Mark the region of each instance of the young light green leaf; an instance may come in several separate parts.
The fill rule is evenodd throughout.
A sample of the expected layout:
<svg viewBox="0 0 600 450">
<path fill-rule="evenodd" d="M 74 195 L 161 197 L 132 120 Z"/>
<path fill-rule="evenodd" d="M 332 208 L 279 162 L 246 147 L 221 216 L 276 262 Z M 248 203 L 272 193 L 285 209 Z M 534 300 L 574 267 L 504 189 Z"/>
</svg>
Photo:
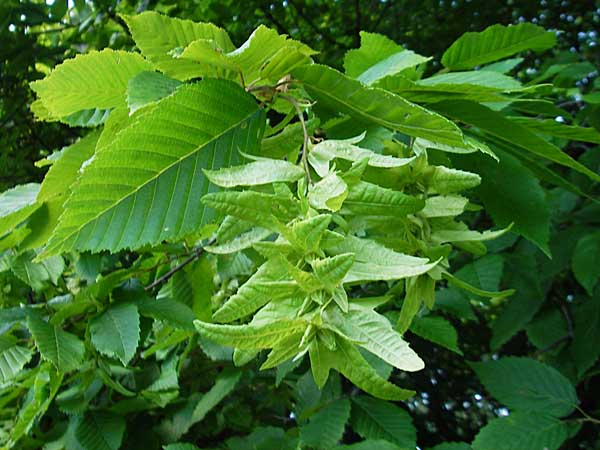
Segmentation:
<svg viewBox="0 0 600 450">
<path fill-rule="evenodd" d="M 327 316 L 328 322 L 343 333 L 343 335 L 398 369 L 408 371 L 418 371 L 424 368 L 424 363 L 402 338 L 400 334 L 394 330 L 387 319 L 373 310 L 352 306 L 347 313 L 342 313 L 336 308 L 328 310 Z"/>
<path fill-rule="evenodd" d="M 222 187 L 229 188 L 240 186 L 251 186 L 267 184 L 278 182 L 290 183 L 296 181 L 305 175 L 302 168 L 289 162 L 281 160 L 262 159 L 244 165 L 214 170 L 203 169 L 203 171 L 206 176 L 212 183 Z"/>
<path fill-rule="evenodd" d="M 261 365 L 260 369 L 263 370 L 269 369 L 275 367 L 296 356 L 301 350 L 301 344 L 304 333 L 302 332 L 298 332 L 287 337 L 274 346 L 272 350 L 269 354 L 265 362 Z"/>
<path fill-rule="evenodd" d="M 66 373 L 78 369 L 83 360 L 85 349 L 83 342 L 78 339 L 75 335 L 64 331 L 53 325 L 48 323 L 41 319 L 32 315 L 27 318 L 27 325 L 35 340 L 38 349 L 42 357 L 52 363 L 56 368 L 60 372 Z"/>
<path fill-rule="evenodd" d="M 211 253 L 218 254 L 232 254 L 248 248 L 270 236 L 274 232 L 261 227 L 254 227 L 228 241 L 212 245 L 204 246 L 205 250 Z"/>
<path fill-rule="evenodd" d="M 312 267 L 315 275 L 319 280 L 327 289 L 332 290 L 339 286 L 354 263 L 354 253 L 344 253 L 329 258 L 317 259 L 311 262 Z"/>
<path fill-rule="evenodd" d="M 206 80 L 199 83 L 184 86 L 163 100 L 140 120 L 119 133 L 118 137 L 96 154 L 91 163 L 85 167 L 84 172 L 67 203 L 57 229 L 46 250 L 45 256 L 72 249 L 91 250 L 131 248 L 181 237 L 195 230 L 211 217 L 198 201 L 209 190 L 208 181 L 200 174 L 203 167 L 218 165 L 225 166 L 238 159 L 237 145 L 257 146 L 264 126 L 264 117 L 251 96 L 232 83 L 220 80 Z M 182 117 L 181 109 L 187 110 Z"/>
<path fill-rule="evenodd" d="M 138 310 L 135 304 L 131 303 L 121 303 L 110 305 L 105 311 L 98 316 L 94 317 L 90 322 L 90 329 L 91 341 L 98 351 L 110 357 L 117 357 L 125 367 L 135 354 L 140 338 L 140 320 Z"/>
<path fill-rule="evenodd" d="M 277 322 L 258 325 L 249 324 L 247 325 L 220 325 L 203 322 L 196 320 L 194 324 L 199 333 L 211 340 L 221 344 L 243 349 L 257 349 L 272 348 L 292 333 L 297 332 L 304 331 L 309 324 L 303 320 L 281 320 Z"/>
<path fill-rule="evenodd" d="M 106 49 L 99 52 L 95 51 L 80 55 L 66 61 L 58 66 L 44 79 L 31 83 L 31 87 L 52 117 L 61 118 L 85 109 L 99 108 L 104 109 L 117 107 L 124 104 L 128 81 L 140 72 L 152 70 L 152 65 L 138 54 L 130 52 Z"/>
<path fill-rule="evenodd" d="M 381 216 L 400 217 L 420 211 L 425 206 L 425 202 L 421 199 L 396 191 L 378 186 L 378 185 L 366 182 L 359 182 L 351 186 L 348 195 L 343 204 L 341 214 L 348 214 L 368 216 Z"/>
<path fill-rule="evenodd" d="M 449 47 L 444 54 L 441 61 L 444 66 L 452 70 L 470 69 L 474 67 L 496 61 L 526 50 L 541 51 L 553 47 L 557 41 L 554 33 L 545 31 L 542 27 L 529 23 L 523 23 L 507 27 L 499 24 L 491 26 L 480 32 L 468 32 L 464 34 Z"/>
<path fill-rule="evenodd" d="M 395 95 L 377 88 L 368 88 L 358 81 L 349 78 L 331 68 L 317 64 L 298 68 L 292 72 L 292 76 L 300 81 L 308 92 L 322 107 L 347 114 L 357 119 L 376 124 L 416 137 L 422 137 L 437 142 L 445 143 L 451 145 L 461 145 L 463 141 L 462 133 L 453 123 L 434 113 L 428 111 Z"/>
<path fill-rule="evenodd" d="M 413 448 L 416 444 L 416 430 L 412 423 L 410 415 L 403 409 L 391 403 L 384 401 L 364 396 L 358 396 L 352 398 L 353 404 L 353 410 L 352 421 L 353 429 L 362 437 L 366 439 L 383 439 L 394 443 L 404 448 Z"/>
<path fill-rule="evenodd" d="M 328 372 L 330 368 L 334 368 L 342 374 L 355 385 L 366 392 L 376 397 L 386 400 L 404 400 L 415 394 L 414 392 L 400 388 L 382 378 L 351 343 L 344 339 L 336 339 L 336 351 L 329 350 L 326 346 L 319 344 L 319 358 L 320 364 L 319 373 L 319 377 Z"/>
<path fill-rule="evenodd" d="M 289 196 L 274 194 L 267 194 L 251 191 L 242 191 L 240 192 L 220 192 L 208 194 L 202 198 L 202 202 L 207 206 L 215 209 L 224 213 L 274 231 L 279 231 L 277 220 L 286 223 L 292 220 L 298 215 L 299 209 L 299 204 L 295 199 Z"/>
<path fill-rule="evenodd" d="M 308 154 L 308 160 L 319 176 L 323 177 L 328 173 L 330 161 L 337 158 L 355 162 L 368 158 L 368 165 L 374 167 L 388 168 L 399 167 L 406 165 L 413 161 L 415 157 L 407 158 L 399 158 L 387 155 L 382 155 L 355 145 L 356 139 L 350 139 L 348 140 L 326 140 L 315 145 Z"/>
<path fill-rule="evenodd" d="M 355 262 L 344 279 L 344 283 L 379 280 L 395 280 L 425 273 L 434 267 L 438 263 L 428 263 L 427 259 L 410 256 L 393 251 L 372 240 L 350 236 L 346 236 L 342 242 L 336 241 L 330 245 L 325 241 L 324 249 L 328 254 L 335 255 L 346 253 L 354 253 Z"/>
<path fill-rule="evenodd" d="M 444 271 L 443 277 L 451 284 L 457 287 L 482 297 L 493 298 L 498 299 L 502 298 L 507 297 L 515 293 L 515 289 L 509 289 L 501 291 L 490 291 L 478 288 Z"/>
<path fill-rule="evenodd" d="M 423 176 L 423 182 L 427 187 L 429 193 L 448 194 L 458 192 L 478 186 L 481 182 L 481 178 L 478 174 L 455 169 L 448 168 L 443 166 L 429 166 Z"/>
<path fill-rule="evenodd" d="M 310 187 L 308 198 L 310 205 L 314 208 L 320 210 L 338 211 L 342 206 L 348 195 L 348 186 L 344 179 L 332 172 L 327 174 L 319 181 Z"/>
<path fill-rule="evenodd" d="M 465 229 L 459 229 L 459 227 L 453 227 L 450 229 L 439 228 L 432 232 L 431 237 L 432 241 L 438 244 L 449 242 L 485 241 L 495 239 L 501 236 L 507 232 L 512 228 L 512 224 L 502 230 L 488 230 L 481 232 Z"/>
<path fill-rule="evenodd" d="M 464 210 L 468 203 L 468 199 L 464 197 L 456 195 L 448 195 L 444 196 L 438 196 L 430 197 L 425 200 L 425 207 L 418 213 L 427 218 L 442 217 L 453 217 L 461 214 Z"/>
<path fill-rule="evenodd" d="M 300 290 L 297 284 L 288 273 L 287 267 L 277 262 L 279 261 L 268 261 L 259 268 L 238 290 L 234 295 L 230 297 L 224 305 L 213 314 L 213 320 L 220 322 L 230 322 L 248 316 L 272 300 L 281 300 L 293 297 L 299 294 Z"/>
<path fill-rule="evenodd" d="M 502 403 L 518 411 L 523 411 L 535 412 L 555 417 L 563 417 L 572 412 L 578 403 L 577 395 L 574 388 L 568 379 L 555 369 L 532 359 L 515 357 L 505 357 L 498 360 L 481 363 L 470 363 L 480 380 L 489 392 Z"/>
</svg>

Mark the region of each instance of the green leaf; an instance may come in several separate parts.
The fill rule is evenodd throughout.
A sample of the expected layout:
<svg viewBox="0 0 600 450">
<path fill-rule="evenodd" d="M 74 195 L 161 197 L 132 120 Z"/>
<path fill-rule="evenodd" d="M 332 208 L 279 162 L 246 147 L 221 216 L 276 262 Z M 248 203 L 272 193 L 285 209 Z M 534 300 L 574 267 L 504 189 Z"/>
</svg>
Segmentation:
<svg viewBox="0 0 600 450">
<path fill-rule="evenodd" d="M 600 252 L 600 232 L 595 232 L 582 237 L 577 243 L 572 260 L 572 269 L 576 279 L 586 290 L 592 297 L 594 288 L 600 278 L 600 272 L 595 261 Z"/>
<path fill-rule="evenodd" d="M 342 374 L 357 387 L 374 396 L 386 400 L 404 400 L 414 395 L 413 391 L 402 389 L 382 378 L 377 372 L 365 359 L 357 349 L 351 343 L 344 339 L 336 339 L 336 351 L 331 351 L 325 346 L 319 343 L 318 348 L 310 352 L 311 360 L 311 364 L 313 364 L 313 355 L 317 366 L 317 375 L 314 379 L 323 382 L 323 376 L 325 380 L 330 368 L 334 368 Z"/>
<path fill-rule="evenodd" d="M 449 168 L 442 166 L 429 166 L 423 176 L 423 181 L 427 187 L 429 193 L 448 194 L 458 192 L 478 186 L 481 182 L 481 177 L 475 173 Z"/>
<path fill-rule="evenodd" d="M 80 169 L 84 162 L 90 158 L 94 153 L 100 134 L 97 130 L 88 134 L 73 144 L 65 148 L 61 152 L 61 157 L 53 163 L 46 175 L 41 185 L 37 199 L 44 202 L 56 197 L 66 197 L 72 186 L 80 174 Z"/>
<path fill-rule="evenodd" d="M 582 377 L 588 369 L 590 369 L 600 356 L 600 300 L 596 295 L 596 298 L 587 299 L 582 305 L 575 309 L 574 315 L 575 335 L 570 350 L 576 365 L 578 377 Z M 558 337 L 554 329 L 553 342 Z M 561 317 L 563 324 L 565 319 Z"/>
<path fill-rule="evenodd" d="M 410 327 L 410 331 L 422 338 L 426 339 L 461 355 L 463 354 L 458 345 L 458 335 L 456 330 L 449 321 L 442 317 L 434 316 L 426 316 L 424 317 L 416 317 L 414 318 Z"/>
<path fill-rule="evenodd" d="M 211 253 L 218 254 L 230 254 L 235 253 L 253 246 L 255 244 L 262 241 L 272 234 L 273 232 L 264 228 L 258 227 L 254 227 L 228 241 L 212 245 L 204 246 L 205 250 Z"/>
<path fill-rule="evenodd" d="M 95 51 L 80 55 L 66 61 L 58 66 L 44 79 L 31 83 L 32 90 L 37 94 L 44 106 L 53 117 L 60 118 L 83 110 L 97 108 L 104 109 L 117 107 L 124 104 L 128 81 L 140 72 L 153 70 L 151 64 L 136 53 L 106 49 L 99 52 Z"/>
<path fill-rule="evenodd" d="M 140 338 L 140 320 L 137 306 L 131 303 L 121 303 L 111 305 L 101 314 L 91 319 L 90 326 L 91 341 L 98 351 L 110 357 L 117 357 L 125 367 L 135 354 Z"/>
<path fill-rule="evenodd" d="M 56 285 L 65 268 L 65 262 L 61 256 L 54 256 L 47 258 L 39 263 L 33 262 L 35 254 L 32 250 L 21 254 L 12 261 L 11 268 L 12 272 L 35 291 L 41 291 L 47 286 L 47 282 L 50 281 Z"/>
<path fill-rule="evenodd" d="M 263 264 L 238 290 L 234 295 L 230 297 L 224 305 L 213 314 L 213 320 L 220 322 L 230 322 L 248 316 L 269 302 L 275 300 L 281 300 L 292 297 L 299 292 L 298 285 L 292 280 L 285 266 L 274 261 Z"/>
<path fill-rule="evenodd" d="M 303 332 L 298 332 L 287 337 L 274 346 L 273 349 L 269 354 L 265 362 L 261 365 L 260 369 L 263 370 L 273 368 L 289 360 L 294 357 L 300 352 L 303 335 Z M 254 353 L 251 358 L 254 359 L 255 355 Z"/>
<path fill-rule="evenodd" d="M 66 373 L 78 369 L 82 363 L 85 351 L 84 344 L 76 336 L 48 323 L 41 319 L 30 315 L 27 319 L 27 325 L 35 340 L 38 349 L 42 357 L 52 363 L 56 368 L 60 372 Z"/>
<path fill-rule="evenodd" d="M 30 360 L 32 356 L 32 352 L 28 349 L 22 346 L 16 345 L 16 339 L 6 335 L 0 335 L 0 385 L 3 385 L 17 376 L 23 368 Z"/>
<path fill-rule="evenodd" d="M 522 86 L 520 82 L 513 78 L 499 73 L 487 71 L 468 71 L 464 72 L 457 72 L 438 75 L 423 79 L 416 82 L 417 86 L 428 87 L 446 88 L 451 91 L 455 91 L 457 85 L 462 85 L 466 91 L 468 88 L 475 89 L 483 87 L 488 92 L 494 91 L 501 92 L 509 92 L 521 90 Z"/>
<path fill-rule="evenodd" d="M 142 54 L 155 64 L 158 69 L 170 76 L 180 80 L 185 80 L 198 76 L 198 72 L 202 67 L 199 63 L 175 57 L 174 52 L 180 52 L 192 42 L 201 39 L 213 42 L 215 47 L 227 52 L 231 51 L 235 48 L 225 30 L 209 23 L 198 23 L 188 20 L 167 17 L 152 11 L 147 11 L 137 15 L 123 17 L 129 28 L 137 47 L 141 50 Z"/>
<path fill-rule="evenodd" d="M 194 331 L 193 321 L 196 317 L 192 309 L 185 304 L 167 297 L 159 295 L 156 299 L 149 298 L 145 301 L 137 303 L 138 310 L 141 315 L 163 321 L 176 328 L 188 331 Z"/>
<path fill-rule="evenodd" d="M 360 142 L 364 137 L 365 133 L 355 138 L 343 140 L 326 140 L 313 146 L 308 155 L 308 160 L 319 176 L 324 177 L 329 171 L 329 163 L 334 159 L 341 159 L 356 162 L 368 158 L 368 165 L 372 167 L 390 168 L 395 167 L 400 167 L 408 164 L 414 160 L 414 157 L 408 158 L 398 158 L 387 155 L 383 155 L 353 144 Z"/>
<path fill-rule="evenodd" d="M 295 182 L 305 175 L 302 168 L 289 162 L 280 160 L 263 159 L 239 166 L 235 166 L 216 170 L 203 170 L 204 174 L 212 183 L 222 187 L 229 188 L 240 186 L 253 186 L 281 182 Z"/>
<path fill-rule="evenodd" d="M 435 109 L 450 117 L 481 129 L 511 146 L 534 154 L 554 162 L 573 169 L 588 176 L 591 180 L 600 181 L 600 176 L 577 161 L 557 147 L 542 138 L 529 129 L 482 105 L 468 101 L 457 100 L 453 101 L 444 101 L 436 104 Z"/>
<path fill-rule="evenodd" d="M 234 347 L 242 349 L 258 349 L 271 348 L 291 334 L 295 332 L 304 331 L 309 324 L 303 320 L 291 320 L 287 319 L 272 323 L 268 323 L 257 325 L 252 324 L 244 325 L 220 325 L 203 322 L 198 320 L 194 321 L 194 325 L 200 334 L 220 344 Z"/>
<path fill-rule="evenodd" d="M 442 217 L 453 217 L 461 214 L 464 210 L 468 203 L 468 199 L 464 197 L 456 195 L 449 195 L 445 196 L 438 196 L 430 197 L 425 200 L 425 207 L 420 212 L 420 214 L 427 218 Z"/>
<path fill-rule="evenodd" d="M 417 212 L 423 209 L 425 203 L 422 199 L 408 195 L 398 191 L 381 187 L 375 184 L 362 181 L 350 186 L 349 194 L 344 201 L 341 213 L 361 216 L 377 216 L 400 217 Z"/>
<path fill-rule="evenodd" d="M 173 443 L 175 444 L 171 444 L 165 445 L 163 446 L 163 450 L 199 450 L 199 449 L 196 445 L 189 443 Z"/>
<path fill-rule="evenodd" d="M 527 117 L 510 117 L 511 121 L 528 128 L 538 134 L 546 135 L 556 137 L 562 139 L 572 140 L 600 144 L 600 134 L 595 128 L 576 126 L 569 126 L 551 119 L 543 120 Z"/>
<path fill-rule="evenodd" d="M 18 225 L 34 213 L 40 206 L 36 201 L 37 196 L 40 189 L 40 185 L 35 183 L 31 183 L 23 185 L 19 185 L 0 194 L 0 237 L 11 231 Z"/>
<path fill-rule="evenodd" d="M 480 430 L 472 444 L 473 450 L 530 450 L 534 449 L 557 450 L 568 437 L 568 428 L 566 423 L 560 421 L 553 417 L 542 414 L 534 414 L 523 412 L 516 412 L 507 417 L 496 418 Z"/>
<path fill-rule="evenodd" d="M 31 432 L 32 427 L 46 412 L 61 386 L 63 375 L 54 371 L 54 370 L 48 362 L 40 366 L 38 372 L 29 383 L 31 387 L 25 396 L 25 400 L 19 411 L 15 421 L 10 430 L 10 437 L 7 443 L 7 448 L 14 448 L 16 443 L 23 437 Z"/>
<path fill-rule="evenodd" d="M 125 419 L 122 417 L 113 413 L 102 411 L 89 411 L 78 424 L 74 432 L 76 440 L 81 446 L 87 450 L 118 450 L 121 446 L 126 426 Z"/>
<path fill-rule="evenodd" d="M 493 350 L 497 350 L 528 323 L 535 315 L 545 301 L 545 297 L 539 277 L 539 268 L 533 256 L 517 253 L 509 257 L 506 263 L 507 268 L 513 267 L 517 270 L 509 270 L 504 281 L 507 285 L 513 287 L 516 291 L 508 301 L 503 305 L 503 309 L 499 312 L 495 321 L 491 323 L 492 335 L 490 345 Z"/>
<path fill-rule="evenodd" d="M 331 68 L 315 64 L 298 68 L 292 72 L 293 77 L 302 82 L 306 90 L 313 99 L 317 101 L 321 107 L 349 115 L 359 120 L 377 124 L 412 136 L 419 137 L 451 145 L 461 145 L 463 141 L 462 133 L 453 123 L 438 115 L 405 100 L 401 97 L 376 88 L 368 88 L 359 82 L 351 79 Z"/>
<path fill-rule="evenodd" d="M 189 427 L 203 420 L 205 416 L 229 394 L 233 391 L 239 380 L 242 374 L 242 372 L 238 370 L 225 370 L 217 377 L 215 383 L 211 388 L 200 400 L 194 407 L 189 423 Z"/>
<path fill-rule="evenodd" d="M 524 58 L 519 57 L 513 58 L 500 61 L 484 66 L 479 70 L 486 71 L 492 71 L 504 74 L 508 73 L 521 64 L 524 60 Z"/>
<path fill-rule="evenodd" d="M 367 350 L 398 369 L 408 371 L 418 371 L 424 368 L 424 363 L 395 330 L 387 319 L 373 310 L 352 306 L 347 313 L 341 313 L 337 308 L 330 310 L 327 314 L 328 321 L 348 338 Z"/>
<path fill-rule="evenodd" d="M 182 83 L 165 75 L 155 72 L 145 71 L 139 73 L 129 80 L 126 95 L 127 104 L 130 115 L 147 105 L 155 103 L 167 96 L 172 94 Z"/>
<path fill-rule="evenodd" d="M 554 33 L 546 31 L 540 27 L 527 22 L 511 26 L 493 25 L 480 32 L 468 32 L 463 35 L 450 46 L 443 55 L 441 61 L 444 66 L 452 70 L 470 69 L 474 67 L 496 61 L 526 50 L 532 50 L 538 52 L 553 47 L 556 43 L 556 38 Z"/>
<path fill-rule="evenodd" d="M 570 381 L 555 369 L 532 359 L 515 357 L 506 357 L 498 360 L 481 363 L 470 363 L 480 380 L 489 392 L 502 403 L 515 410 L 542 413 L 550 416 L 561 417 L 565 416 L 572 412 L 578 403 L 576 392 Z"/>
<path fill-rule="evenodd" d="M 350 401 L 346 398 L 341 398 L 330 403 L 311 416 L 307 424 L 300 426 L 300 436 L 301 442 L 311 448 L 328 450 L 332 448 L 342 439 L 344 432 L 346 423 L 350 416 Z"/>
<path fill-rule="evenodd" d="M 200 197 L 209 190 L 208 182 L 201 173 L 202 168 L 228 165 L 238 158 L 237 146 L 257 146 L 264 126 L 264 117 L 251 96 L 230 82 L 215 80 L 208 80 L 185 86 L 163 100 L 140 120 L 119 133 L 118 137 L 100 151 L 86 168 L 67 203 L 57 229 L 46 250 L 45 256 L 70 249 L 98 251 L 105 248 L 114 251 L 125 248 L 132 248 L 169 239 L 177 239 L 196 230 L 209 219 L 209 214 L 201 206 Z"/>
<path fill-rule="evenodd" d="M 288 39 L 286 35 L 279 35 L 276 31 L 260 25 L 238 49 L 225 53 L 216 49 L 213 42 L 202 39 L 197 40 L 189 44 L 181 54 L 179 58 L 195 61 L 207 67 L 196 75 L 209 76 L 222 76 L 238 79 L 242 77 L 243 82 L 252 83 L 261 80 L 276 82 L 296 67 L 311 62 L 310 56 L 317 53 L 307 46 L 297 41 Z"/>
<path fill-rule="evenodd" d="M 514 157 L 497 149 L 499 160 L 498 164 L 485 156 L 471 155 L 457 159 L 462 167 L 472 170 L 476 170 L 482 175 L 483 183 L 474 191 L 483 202 L 486 210 L 492 217 L 498 226 L 507 226 L 514 222 L 512 231 L 522 235 L 540 247 L 545 253 L 549 254 L 548 243 L 549 239 L 550 213 L 545 193 L 534 175 L 527 169 Z M 510 183 L 503 178 L 506 173 L 511 173 Z"/>
<path fill-rule="evenodd" d="M 438 263 L 428 263 L 427 259 L 415 257 L 393 251 L 372 240 L 350 236 L 346 236 L 342 242 L 324 243 L 323 247 L 326 252 L 333 255 L 348 253 L 354 253 L 354 263 L 344 279 L 344 283 L 349 283 L 363 281 L 388 280 L 395 280 L 414 276 L 425 273 L 432 269 Z"/>
<path fill-rule="evenodd" d="M 333 290 L 340 285 L 353 264 L 354 260 L 354 254 L 350 253 L 340 254 L 333 257 L 321 259 L 317 259 L 311 262 L 314 273 L 318 280 L 329 290 Z"/>
<path fill-rule="evenodd" d="M 400 73 L 406 69 L 426 62 L 432 58 L 424 57 L 402 47 L 383 35 L 360 31 L 361 45 L 359 49 L 354 49 L 347 52 L 344 58 L 344 66 L 346 74 L 368 85 L 375 83 L 379 79 Z"/>
<path fill-rule="evenodd" d="M 314 208 L 320 210 L 338 211 L 342 206 L 348 195 L 348 186 L 344 179 L 332 172 L 326 175 L 319 181 L 313 185 L 310 186 L 308 196 L 309 204 Z"/>
<path fill-rule="evenodd" d="M 410 416 L 406 411 L 391 403 L 376 399 L 363 396 L 353 397 L 353 405 L 352 422 L 354 431 L 366 439 L 384 439 L 388 441 L 393 442 L 403 447 L 412 448 L 416 446 L 416 431 L 414 427 Z"/>
<path fill-rule="evenodd" d="M 275 194 L 267 194 L 251 191 L 242 191 L 240 192 L 220 192 L 207 194 L 202 198 L 202 202 L 207 206 L 215 209 L 221 212 L 269 229 L 276 229 L 279 231 L 276 220 L 286 223 L 295 218 L 299 212 L 299 203 L 291 196 Z"/>
</svg>

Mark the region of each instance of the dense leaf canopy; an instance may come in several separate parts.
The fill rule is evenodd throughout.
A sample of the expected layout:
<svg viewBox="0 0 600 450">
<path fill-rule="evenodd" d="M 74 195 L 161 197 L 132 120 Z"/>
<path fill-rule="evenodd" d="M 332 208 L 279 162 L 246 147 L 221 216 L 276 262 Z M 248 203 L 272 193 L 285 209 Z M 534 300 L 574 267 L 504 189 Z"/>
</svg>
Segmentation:
<svg viewBox="0 0 600 450">
<path fill-rule="evenodd" d="M 7 0 L 0 5 L 0 359 L 0 448 L 97 449 L 342 449 L 521 450 L 596 449 L 600 444 L 600 272 L 597 259 L 600 248 L 600 103 L 596 33 L 600 10 L 590 2 L 418 1 L 331 1 L 53 0 Z"/>
</svg>

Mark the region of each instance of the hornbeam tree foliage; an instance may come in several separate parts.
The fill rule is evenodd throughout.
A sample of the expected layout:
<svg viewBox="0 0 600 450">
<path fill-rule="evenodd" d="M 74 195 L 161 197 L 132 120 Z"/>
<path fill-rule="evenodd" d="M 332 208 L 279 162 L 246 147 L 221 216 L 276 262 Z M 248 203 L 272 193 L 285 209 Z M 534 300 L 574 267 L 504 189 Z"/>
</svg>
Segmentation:
<svg viewBox="0 0 600 450">
<path fill-rule="evenodd" d="M 360 47 L 346 52 L 342 72 L 314 61 L 319 57 L 310 47 L 261 25 L 238 48 L 218 26 L 148 13 L 123 16 L 137 49 L 91 51 L 66 61 L 30 86 L 38 97 L 30 107 L 39 120 L 90 128 L 85 136 L 36 164 L 50 167 L 42 183 L 19 185 L 0 194 L 0 442 L 3 448 L 114 450 L 121 448 L 332 449 L 414 449 L 436 430 L 416 429 L 410 415 L 419 414 L 415 398 L 427 399 L 415 381 L 421 371 L 445 371 L 418 349 L 443 347 L 480 379 L 491 419 L 465 442 L 436 442 L 435 450 L 557 450 L 587 426 L 598 426 L 597 403 L 586 406 L 587 386 L 598 373 L 600 327 L 598 201 L 594 193 L 600 159 L 596 148 L 576 155 L 562 150 L 571 141 L 600 144 L 600 132 L 567 113 L 556 101 L 566 89 L 552 80 L 561 68 L 551 68 L 537 80 L 525 83 L 509 74 L 524 61 L 518 54 L 552 49 L 556 35 L 530 23 L 466 33 L 445 50 L 438 73 L 426 77 L 429 60 L 380 34 L 361 32 Z M 563 271 L 572 271 L 578 284 L 568 306 L 542 307 L 546 295 L 563 295 L 548 282 Z M 489 319 L 493 354 L 470 348 L 467 324 Z M 499 355 L 498 350 L 523 328 L 535 350 L 513 356 Z"/>
</svg>

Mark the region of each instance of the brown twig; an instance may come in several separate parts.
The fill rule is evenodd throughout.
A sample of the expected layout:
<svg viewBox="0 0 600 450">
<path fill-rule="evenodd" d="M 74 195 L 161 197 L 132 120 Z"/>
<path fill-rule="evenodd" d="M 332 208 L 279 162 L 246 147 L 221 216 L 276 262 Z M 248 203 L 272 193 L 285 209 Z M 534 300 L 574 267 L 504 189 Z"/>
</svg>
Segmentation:
<svg viewBox="0 0 600 450">
<path fill-rule="evenodd" d="M 175 273 L 181 270 L 186 266 L 192 262 L 200 257 L 205 251 L 205 246 L 199 247 L 194 251 L 184 260 L 179 264 L 171 269 L 166 273 L 144 288 L 146 292 L 149 291 L 169 280 Z M 213 238 L 206 245 L 212 245 L 217 239 Z"/>
</svg>

